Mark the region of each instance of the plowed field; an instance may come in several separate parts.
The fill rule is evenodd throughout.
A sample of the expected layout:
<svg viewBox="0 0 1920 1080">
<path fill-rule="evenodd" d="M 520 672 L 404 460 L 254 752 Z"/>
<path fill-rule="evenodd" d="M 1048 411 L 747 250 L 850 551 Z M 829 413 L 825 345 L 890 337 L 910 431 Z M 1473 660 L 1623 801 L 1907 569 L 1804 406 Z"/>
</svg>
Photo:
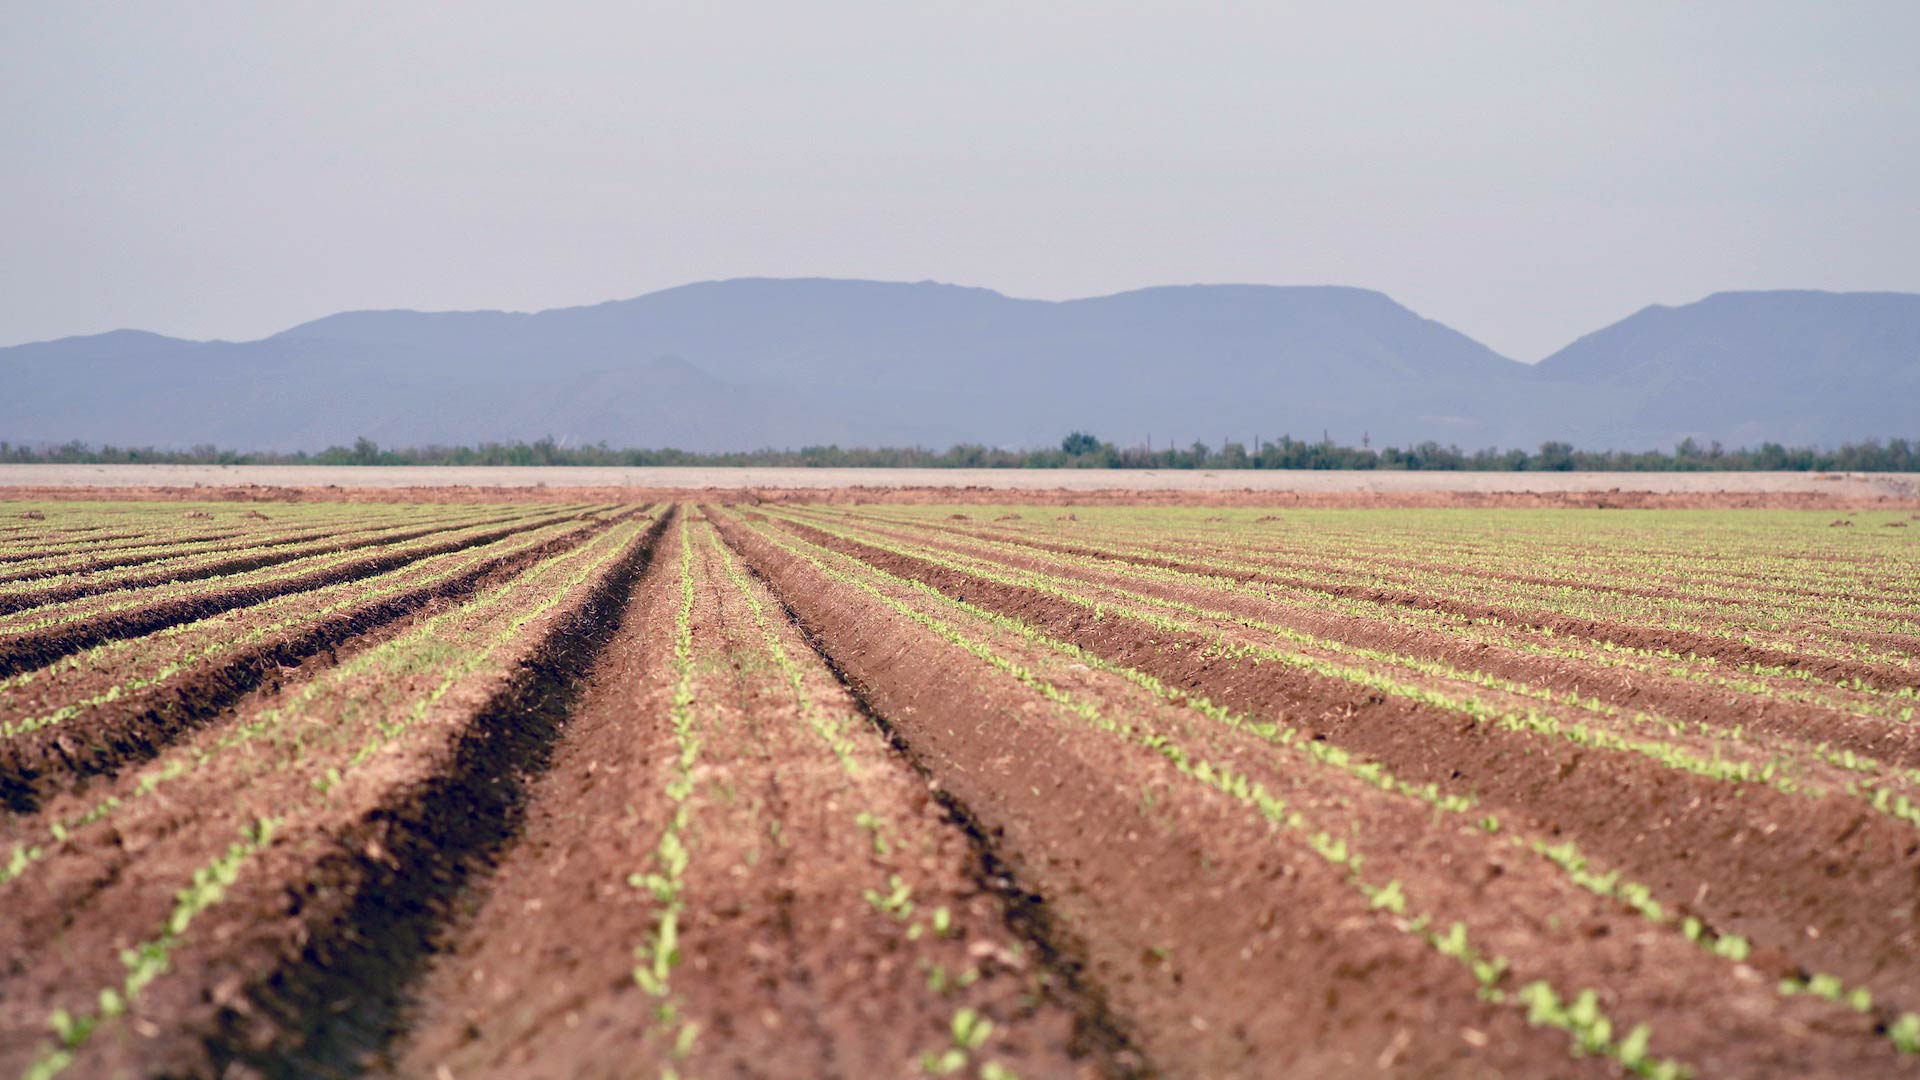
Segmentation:
<svg viewBox="0 0 1920 1080">
<path fill-rule="evenodd" d="M 1298 509 L 1100 505 L 574 504 L 0 501 L 0 1076 L 816 1077 L 1887 1076 L 1920 1073 L 1920 517 L 1906 510 Z"/>
</svg>

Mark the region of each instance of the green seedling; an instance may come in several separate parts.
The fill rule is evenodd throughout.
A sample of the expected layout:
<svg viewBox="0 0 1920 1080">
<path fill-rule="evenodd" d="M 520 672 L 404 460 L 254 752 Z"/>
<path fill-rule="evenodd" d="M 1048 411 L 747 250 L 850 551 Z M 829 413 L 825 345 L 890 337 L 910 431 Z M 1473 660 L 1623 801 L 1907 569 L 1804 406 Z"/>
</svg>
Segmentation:
<svg viewBox="0 0 1920 1080">
<path fill-rule="evenodd" d="M 865 890 L 864 895 L 867 902 L 880 912 L 902 920 L 909 918 L 914 910 L 911 887 L 897 874 L 889 875 L 889 891 L 885 893 L 872 889 Z"/>
</svg>

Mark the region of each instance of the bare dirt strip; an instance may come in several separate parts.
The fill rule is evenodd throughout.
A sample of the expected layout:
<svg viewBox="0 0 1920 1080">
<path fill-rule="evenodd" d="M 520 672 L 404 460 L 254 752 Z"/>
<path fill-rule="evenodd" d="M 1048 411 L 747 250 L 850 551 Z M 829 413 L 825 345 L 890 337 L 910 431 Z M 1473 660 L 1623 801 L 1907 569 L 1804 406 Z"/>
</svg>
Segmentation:
<svg viewBox="0 0 1920 1080">
<path fill-rule="evenodd" d="M 1920 477 L 1907 474 L 1817 473 L 1495 473 L 1383 471 L 763 468 L 6 466 L 0 464 L 0 494 L 28 502 L 83 498 L 245 502 L 368 501 L 380 502 L 671 501 L 741 503 L 990 504 L 1014 501 L 1031 505 L 1345 507 L 1795 507 L 1813 509 L 1920 508 Z"/>
</svg>

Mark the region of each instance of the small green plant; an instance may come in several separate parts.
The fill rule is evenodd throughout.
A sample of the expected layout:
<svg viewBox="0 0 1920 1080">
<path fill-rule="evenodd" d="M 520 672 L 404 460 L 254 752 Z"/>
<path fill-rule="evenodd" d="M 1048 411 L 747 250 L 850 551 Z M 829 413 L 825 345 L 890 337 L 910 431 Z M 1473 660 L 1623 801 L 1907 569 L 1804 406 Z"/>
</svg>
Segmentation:
<svg viewBox="0 0 1920 1080">
<path fill-rule="evenodd" d="M 873 889 L 866 889 L 863 894 L 867 902 L 877 910 L 894 918 L 903 920 L 911 917 L 914 909 L 911 887 L 897 874 L 889 875 L 889 891 L 884 893 Z"/>
<path fill-rule="evenodd" d="M 949 1025 L 951 1044 L 941 1052 L 927 1051 L 921 1058 L 921 1069 L 929 1075 L 941 1076 L 950 1075 L 965 1068 L 972 1054 L 982 1048 L 994 1030 L 994 1024 L 970 1008 L 962 1007 L 953 1014 Z"/>
</svg>

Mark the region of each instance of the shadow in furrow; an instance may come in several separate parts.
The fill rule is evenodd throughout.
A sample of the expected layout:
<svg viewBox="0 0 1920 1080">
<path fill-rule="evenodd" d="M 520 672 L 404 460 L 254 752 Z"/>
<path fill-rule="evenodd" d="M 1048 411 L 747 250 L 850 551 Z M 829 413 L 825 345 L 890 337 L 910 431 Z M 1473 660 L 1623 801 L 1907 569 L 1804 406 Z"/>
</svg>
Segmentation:
<svg viewBox="0 0 1920 1080">
<path fill-rule="evenodd" d="M 215 1075 L 237 1071 L 271 1077 L 345 1077 L 381 1067 L 382 1052 L 400 1032 L 411 985 L 424 971 L 456 902 L 484 876 L 522 829 L 530 786 L 549 766 L 558 737 L 592 667 L 622 626 L 636 586 L 675 511 L 669 510 L 651 527 L 622 565 L 599 585 L 575 617 L 553 628 L 507 686 L 473 717 L 445 773 L 396 795 L 362 822 L 309 884 L 345 895 L 340 911 L 318 924 L 304 947 L 240 992 L 239 1003 L 223 1009 L 206 1044 Z"/>
<path fill-rule="evenodd" d="M 937 776 L 894 724 L 873 706 L 863 687 L 841 666 L 790 605 L 779 588 L 742 554 L 742 563 L 775 597 L 789 622 L 847 692 L 863 716 L 886 738 L 891 748 L 922 778 L 950 823 L 966 837 L 972 856 L 971 875 L 976 884 L 998 898 L 1006 927 L 1030 948 L 1047 975 L 1045 993 L 1074 1017 L 1073 1055 L 1093 1057 L 1104 1075 L 1139 1080 L 1159 1075 L 1121 1018 L 1112 1010 L 1102 989 L 1088 976 L 1085 949 L 1053 914 L 1044 896 L 1024 886 L 998 844 L 997 832 L 984 824 L 963 801 L 940 785 Z"/>
<path fill-rule="evenodd" d="M 437 601 L 464 600 L 492 581 L 501 580 L 562 547 L 584 542 L 581 536 L 569 534 L 515 554 L 487 560 L 445 581 L 407 591 L 365 607 L 344 612 L 287 639 L 266 646 L 237 652 L 225 662 L 193 668 L 151 692 L 135 694 L 131 700 L 143 703 L 107 719 L 90 721 L 83 740 L 64 730 L 49 729 L 0 748 L 0 808 L 19 815 L 37 812 L 44 799 L 57 792 L 75 790 L 97 776 L 110 776 L 154 759 L 186 734 L 220 721 L 246 695 L 281 678 L 283 669 L 297 668 L 323 653 L 331 665 L 335 648 L 356 646 L 362 636 L 375 633 Z"/>
</svg>

